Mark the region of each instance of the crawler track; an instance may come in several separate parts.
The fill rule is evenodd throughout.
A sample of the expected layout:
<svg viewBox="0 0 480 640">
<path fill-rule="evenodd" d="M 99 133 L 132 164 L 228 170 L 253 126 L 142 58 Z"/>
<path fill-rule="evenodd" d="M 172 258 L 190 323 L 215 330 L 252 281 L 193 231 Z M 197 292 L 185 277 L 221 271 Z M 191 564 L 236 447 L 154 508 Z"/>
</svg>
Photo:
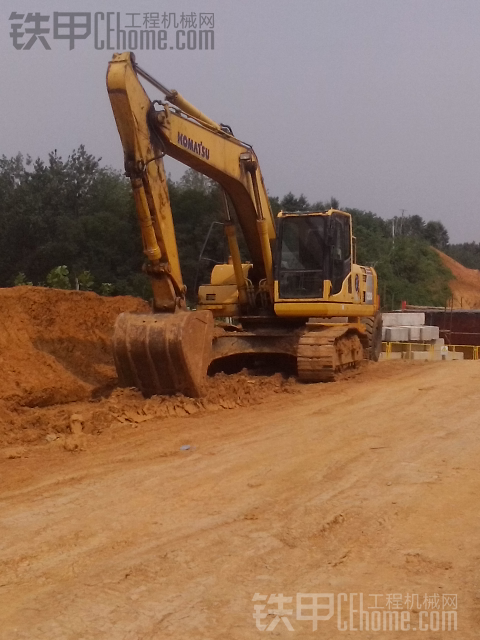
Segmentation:
<svg viewBox="0 0 480 640">
<path fill-rule="evenodd" d="M 335 379 L 336 374 L 348 368 L 356 366 L 361 362 L 364 356 L 362 343 L 358 334 L 341 324 L 340 326 L 331 327 L 318 331 L 313 330 L 306 333 L 300 339 L 298 347 L 297 365 L 299 379 L 305 382 L 329 382 Z"/>
</svg>

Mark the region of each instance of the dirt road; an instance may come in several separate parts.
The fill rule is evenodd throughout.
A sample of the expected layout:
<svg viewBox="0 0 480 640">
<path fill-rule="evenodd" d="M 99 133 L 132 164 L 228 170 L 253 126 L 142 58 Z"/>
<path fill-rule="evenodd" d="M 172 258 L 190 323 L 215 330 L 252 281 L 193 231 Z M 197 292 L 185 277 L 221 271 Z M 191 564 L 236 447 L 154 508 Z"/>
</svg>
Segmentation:
<svg viewBox="0 0 480 640">
<path fill-rule="evenodd" d="M 98 435 L 86 435 L 86 451 L 68 452 L 56 442 L 29 446 L 20 457 L 0 461 L 0 638 L 5 639 L 178 639 L 329 638 L 478 638 L 480 625 L 480 520 L 478 502 L 480 486 L 480 363 L 383 363 L 366 367 L 357 377 L 326 385 L 298 386 L 298 394 L 271 394 L 258 406 L 146 421 L 140 425 L 121 424 Z M 306 607 L 297 607 L 296 593 L 333 594 L 332 609 L 328 598 L 319 599 L 319 615 L 335 614 L 314 628 Z M 376 631 L 376 625 L 395 618 L 382 613 L 400 610 L 408 611 L 408 631 Z M 280 593 L 294 599 L 284 606 L 292 615 L 259 617 L 279 605 L 251 598 Z M 442 630 L 442 611 L 455 611 L 454 594 L 458 596 L 458 632 Z M 357 611 L 363 592 L 363 632 Z M 264 606 L 257 621 L 253 617 L 255 605 Z"/>
</svg>

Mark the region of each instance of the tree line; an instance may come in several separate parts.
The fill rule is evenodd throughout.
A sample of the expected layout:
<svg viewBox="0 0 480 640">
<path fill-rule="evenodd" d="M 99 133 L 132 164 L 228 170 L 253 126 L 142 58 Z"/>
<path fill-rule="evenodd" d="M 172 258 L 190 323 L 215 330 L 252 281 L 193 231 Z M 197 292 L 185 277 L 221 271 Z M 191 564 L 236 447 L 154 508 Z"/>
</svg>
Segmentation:
<svg viewBox="0 0 480 640">
<path fill-rule="evenodd" d="M 54 150 L 45 161 L 20 155 L 0 158 L 0 287 L 24 284 L 93 290 L 103 295 L 134 295 L 149 299 L 151 295 L 150 282 L 142 271 L 143 258 L 142 243 L 129 181 L 121 173 L 101 165 L 101 159 L 88 154 L 82 145 L 63 160 Z M 443 306 L 451 295 L 448 284 L 451 275 L 432 246 L 445 251 L 467 266 L 480 268 L 480 245 L 450 245 L 447 231 L 441 222 L 424 220 L 417 215 L 385 219 L 371 212 L 346 208 L 352 215 L 359 264 L 374 266 L 378 273 L 382 305 L 386 308 L 397 307 L 403 299 L 412 304 Z M 224 261 L 228 254 L 221 225 L 222 198 L 219 186 L 198 173 L 188 169 L 179 181 L 169 180 L 169 189 L 182 270 L 190 301 L 194 303 L 195 285 L 207 280 L 213 264 Z M 270 197 L 272 212 L 320 210 L 340 207 L 335 199 L 310 203 L 304 195 L 296 196 L 290 192 L 281 198 Z"/>
</svg>

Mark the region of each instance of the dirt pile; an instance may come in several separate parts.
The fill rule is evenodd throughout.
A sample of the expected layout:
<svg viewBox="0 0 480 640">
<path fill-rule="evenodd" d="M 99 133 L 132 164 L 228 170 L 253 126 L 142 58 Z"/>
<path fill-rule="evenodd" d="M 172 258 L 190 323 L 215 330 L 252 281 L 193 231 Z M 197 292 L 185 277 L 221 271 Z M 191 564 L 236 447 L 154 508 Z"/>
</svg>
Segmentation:
<svg viewBox="0 0 480 640">
<path fill-rule="evenodd" d="M 480 271 L 473 269 L 466 268 L 452 258 L 441 252 L 437 251 L 446 267 L 451 271 L 454 277 L 449 283 L 453 296 L 453 308 L 476 309 L 480 309 Z"/>
<path fill-rule="evenodd" d="M 136 427 L 150 420 L 162 420 L 168 418 L 183 417 L 226 409 L 256 405 L 275 393 L 297 393 L 300 387 L 293 378 L 288 379 L 279 374 L 268 376 L 251 375 L 245 371 L 234 375 L 218 374 L 208 379 L 206 396 L 200 399 L 194 399 L 179 395 L 173 396 L 154 396 L 146 400 L 138 390 L 117 388 L 107 397 L 44 407 L 33 407 L 11 405 L 7 408 L 0 403 L 0 446 L 23 445 L 35 443 L 56 442 L 69 445 L 72 441 L 81 443 L 80 449 L 88 447 L 88 440 L 70 437 L 78 435 L 72 427 L 72 423 L 81 424 L 80 429 L 82 436 L 95 436 L 106 430 L 124 425 Z"/>
<path fill-rule="evenodd" d="M 228 375 L 221 373 L 215 375 L 207 380 L 207 391 L 204 397 L 199 399 L 194 399 L 179 395 L 173 397 L 157 396 L 147 399 L 134 389 L 116 389 L 108 400 L 108 408 L 118 421 L 125 422 L 139 423 L 158 417 L 184 417 L 204 411 L 216 411 L 220 409 L 233 409 L 237 407 L 254 405 L 274 393 L 282 392 L 293 393 L 297 392 L 298 386 L 294 378 L 285 378 L 279 373 L 272 376 L 256 376 L 244 371 L 240 373 Z"/>
<path fill-rule="evenodd" d="M 208 379 L 206 396 L 199 401 L 181 396 L 145 398 L 134 389 L 114 389 L 117 380 L 111 347 L 111 338 L 116 317 L 123 311 L 148 312 L 148 305 L 141 300 L 129 297 L 104 298 L 89 292 L 64 291 L 34 287 L 17 287 L 0 291 L 0 444 L 5 445 L 52 441 L 71 432 L 72 415 L 80 416 L 83 435 L 97 434 L 110 427 L 123 424 L 138 425 L 150 419 L 187 416 L 198 413 L 255 404 L 273 393 L 295 391 L 295 383 L 284 379 L 280 374 L 273 376 L 254 376 L 243 373 L 232 376 L 220 374 Z"/>
<path fill-rule="evenodd" d="M 66 291 L 34 287 L 16 287 L 9 289 L 0 289 L 0 401 L 4 406 L 45 406 L 85 399 L 115 383 L 116 377 L 111 348 L 111 339 L 115 318 L 123 311 L 141 312 L 147 310 L 148 306 L 144 301 L 130 297 L 105 298 L 89 292 Z"/>
</svg>

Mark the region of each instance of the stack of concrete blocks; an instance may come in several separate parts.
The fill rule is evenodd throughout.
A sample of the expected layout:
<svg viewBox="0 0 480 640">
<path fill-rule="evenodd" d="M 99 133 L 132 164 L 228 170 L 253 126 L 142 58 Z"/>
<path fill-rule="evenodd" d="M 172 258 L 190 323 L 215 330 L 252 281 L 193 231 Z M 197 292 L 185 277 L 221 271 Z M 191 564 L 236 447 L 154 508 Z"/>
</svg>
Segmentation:
<svg viewBox="0 0 480 640">
<path fill-rule="evenodd" d="M 393 312 L 383 314 L 382 342 L 395 343 L 412 343 L 410 344 L 392 345 L 392 349 L 389 354 L 389 359 L 436 360 L 444 360 L 463 359 L 463 352 L 452 352 L 445 346 L 443 338 L 439 338 L 439 327 L 425 325 L 425 314 L 421 312 Z M 386 353 L 382 352 L 381 358 L 386 360 Z"/>
</svg>

